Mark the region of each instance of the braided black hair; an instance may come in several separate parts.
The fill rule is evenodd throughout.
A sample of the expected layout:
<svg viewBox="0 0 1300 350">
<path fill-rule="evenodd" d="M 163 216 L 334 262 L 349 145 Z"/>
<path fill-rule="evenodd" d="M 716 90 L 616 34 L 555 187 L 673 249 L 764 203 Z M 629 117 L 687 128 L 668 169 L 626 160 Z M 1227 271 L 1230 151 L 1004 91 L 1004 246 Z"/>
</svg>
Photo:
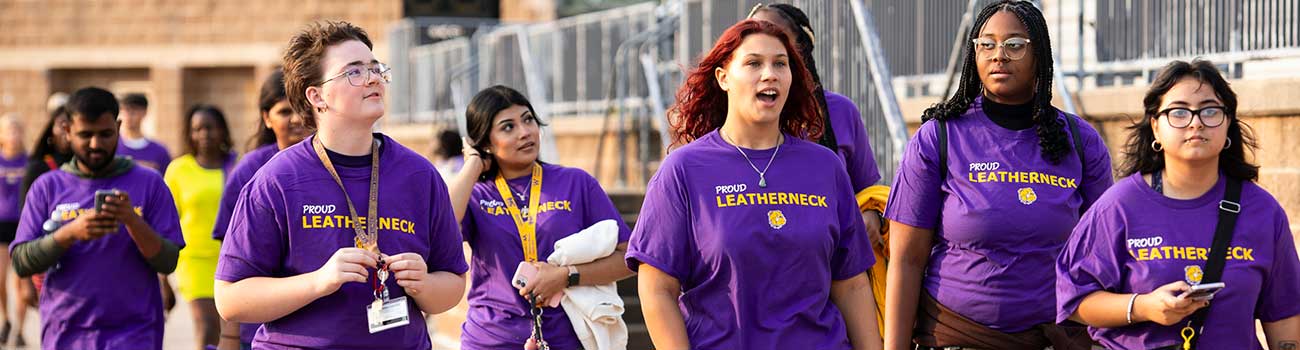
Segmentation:
<svg viewBox="0 0 1300 350">
<path fill-rule="evenodd" d="M 792 26 L 785 29 L 792 35 L 808 70 L 812 75 L 814 87 L 813 94 L 817 101 L 824 126 L 822 137 L 817 142 L 833 151 L 838 151 L 838 144 L 834 134 L 823 86 L 816 65 L 812 51 L 814 47 L 814 39 L 810 20 L 804 12 L 795 6 L 787 4 L 772 4 L 760 7 L 758 10 L 770 9 L 787 21 Z"/>
<path fill-rule="evenodd" d="M 935 104 L 923 112 L 922 120 L 927 121 L 931 119 L 948 120 L 962 115 L 983 90 L 983 85 L 978 76 L 973 40 L 979 37 L 980 30 L 994 14 L 1004 11 L 1014 14 L 1026 28 L 1030 37 L 1032 52 L 1036 61 L 1034 95 L 1031 101 L 1033 118 L 1044 158 L 1054 164 L 1058 164 L 1071 150 L 1070 142 L 1065 130 L 1065 123 L 1058 118 L 1058 110 L 1051 105 L 1052 96 L 1053 58 L 1048 28 L 1042 13 L 1030 1 L 1012 0 L 1004 0 L 986 6 L 977 16 L 965 42 L 965 55 L 958 92 L 948 100 Z"/>
</svg>

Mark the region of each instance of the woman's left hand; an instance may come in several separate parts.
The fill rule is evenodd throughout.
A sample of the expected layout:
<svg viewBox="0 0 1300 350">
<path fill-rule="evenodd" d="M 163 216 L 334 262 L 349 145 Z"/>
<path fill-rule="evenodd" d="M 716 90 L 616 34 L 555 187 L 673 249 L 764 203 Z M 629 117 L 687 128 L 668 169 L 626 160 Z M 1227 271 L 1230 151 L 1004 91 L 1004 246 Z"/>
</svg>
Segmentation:
<svg viewBox="0 0 1300 350">
<path fill-rule="evenodd" d="M 520 290 L 520 295 L 526 298 L 530 293 L 536 295 L 539 304 L 543 303 L 562 292 L 568 286 L 568 269 L 564 267 L 542 262 L 534 262 L 532 263 L 538 270 L 536 280 L 529 283 L 524 288 Z"/>
<path fill-rule="evenodd" d="M 430 276 L 426 263 L 420 255 L 413 253 L 404 253 L 385 257 L 384 256 L 383 260 L 390 272 L 396 280 L 397 284 L 405 290 L 406 294 L 413 295 L 418 295 Z"/>
</svg>

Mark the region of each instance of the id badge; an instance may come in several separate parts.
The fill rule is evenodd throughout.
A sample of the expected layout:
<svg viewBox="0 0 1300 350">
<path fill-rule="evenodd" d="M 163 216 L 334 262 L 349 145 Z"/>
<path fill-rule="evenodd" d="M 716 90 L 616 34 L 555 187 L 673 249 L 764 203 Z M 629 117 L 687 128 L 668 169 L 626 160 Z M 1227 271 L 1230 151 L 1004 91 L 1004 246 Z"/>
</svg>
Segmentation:
<svg viewBox="0 0 1300 350">
<path fill-rule="evenodd" d="M 367 311 L 368 327 L 371 334 L 409 324 L 409 318 L 406 300 L 408 299 L 404 296 L 385 301 L 376 300 L 366 307 Z"/>
</svg>

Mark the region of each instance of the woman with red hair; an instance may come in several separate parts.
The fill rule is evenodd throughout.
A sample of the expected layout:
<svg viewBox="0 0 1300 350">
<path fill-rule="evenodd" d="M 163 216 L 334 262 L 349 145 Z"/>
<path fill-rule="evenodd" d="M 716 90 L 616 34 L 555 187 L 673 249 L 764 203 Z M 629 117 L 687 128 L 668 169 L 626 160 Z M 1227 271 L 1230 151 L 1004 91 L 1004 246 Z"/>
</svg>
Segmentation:
<svg viewBox="0 0 1300 350">
<path fill-rule="evenodd" d="M 639 292 L 648 330 L 656 348 L 835 349 L 877 349 L 882 347 L 866 272 L 874 261 L 850 182 L 836 154 L 814 142 L 824 132 L 810 74 L 784 29 L 768 22 L 745 20 L 728 29 L 686 78 L 670 114 L 676 138 L 675 147 L 649 182 L 639 221 L 632 234 L 626 258 L 629 268 L 638 271 Z"/>
</svg>

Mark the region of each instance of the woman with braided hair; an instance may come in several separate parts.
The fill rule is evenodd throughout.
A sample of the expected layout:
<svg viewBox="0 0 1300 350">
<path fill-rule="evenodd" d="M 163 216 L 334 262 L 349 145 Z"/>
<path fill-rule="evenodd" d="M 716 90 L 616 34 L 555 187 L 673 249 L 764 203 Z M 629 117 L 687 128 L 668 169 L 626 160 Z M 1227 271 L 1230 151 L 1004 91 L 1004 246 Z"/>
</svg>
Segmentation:
<svg viewBox="0 0 1300 350">
<path fill-rule="evenodd" d="M 859 109 L 849 98 L 824 89 L 813 54 L 815 35 L 808 17 L 802 10 L 790 4 L 775 4 L 767 5 L 759 4 L 752 9 L 748 18 L 770 22 L 786 29 L 791 34 L 808 70 L 811 74 L 814 87 L 814 94 L 823 123 L 824 133 L 816 142 L 838 153 L 848 173 L 853 191 L 859 194 L 879 181 L 881 177 Z M 868 234 L 872 236 L 872 243 L 880 243 L 881 213 L 875 210 L 864 210 L 863 215 Z"/>
<path fill-rule="evenodd" d="M 977 17 L 968 38 L 958 94 L 924 111 L 922 126 L 906 147 L 885 214 L 891 229 L 885 329 L 886 349 L 938 348 L 1039 349 L 1088 349 L 1092 343 L 1080 328 L 1055 325 L 1054 262 L 1082 213 L 1112 184 L 1110 158 L 1098 132 L 1078 117 L 1063 112 L 1050 105 L 1053 67 L 1048 31 L 1042 14 L 1031 2 L 1003 0 L 985 7 Z"/>
</svg>

